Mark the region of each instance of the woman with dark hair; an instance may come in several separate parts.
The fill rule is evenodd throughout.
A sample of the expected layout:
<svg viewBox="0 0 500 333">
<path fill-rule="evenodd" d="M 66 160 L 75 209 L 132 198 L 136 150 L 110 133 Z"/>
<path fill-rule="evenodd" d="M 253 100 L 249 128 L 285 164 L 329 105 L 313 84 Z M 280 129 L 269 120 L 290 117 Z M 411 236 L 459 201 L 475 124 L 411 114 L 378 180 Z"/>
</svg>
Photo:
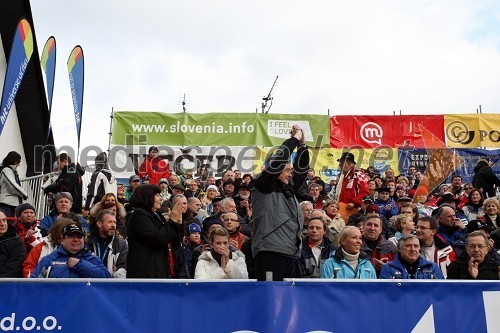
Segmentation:
<svg viewBox="0 0 500 333">
<path fill-rule="evenodd" d="M 249 186 L 253 181 L 253 176 L 250 174 L 244 174 L 242 177 L 244 183 L 248 184 Z"/>
<path fill-rule="evenodd" d="M 19 176 L 16 170 L 19 166 L 21 161 L 21 154 L 11 150 L 3 160 L 0 169 L 0 208 L 3 210 L 7 217 L 15 217 L 15 208 L 25 200 L 28 198 L 26 191 L 21 186 Z"/>
<path fill-rule="evenodd" d="M 182 202 L 178 200 L 175 204 L 170 213 L 168 222 L 159 211 L 162 204 L 161 190 L 158 186 L 148 184 L 137 187 L 133 193 L 129 204 L 133 209 L 128 218 L 127 223 L 127 232 L 129 248 L 127 259 L 127 278 L 173 278 L 179 273 L 175 271 L 176 263 L 173 262 L 173 257 L 172 253 L 177 250 L 180 246 L 183 235 L 182 220 Z"/>
<path fill-rule="evenodd" d="M 376 199 L 377 195 L 377 191 L 378 187 L 377 182 L 373 179 L 372 179 L 368 181 L 368 184 L 370 195 L 374 199 Z"/>
<path fill-rule="evenodd" d="M 468 195 L 468 204 L 463 207 L 463 211 L 469 222 L 470 221 L 475 220 L 482 216 L 486 215 L 483 208 L 483 204 L 484 198 L 482 192 L 478 189 L 472 189 Z"/>
</svg>

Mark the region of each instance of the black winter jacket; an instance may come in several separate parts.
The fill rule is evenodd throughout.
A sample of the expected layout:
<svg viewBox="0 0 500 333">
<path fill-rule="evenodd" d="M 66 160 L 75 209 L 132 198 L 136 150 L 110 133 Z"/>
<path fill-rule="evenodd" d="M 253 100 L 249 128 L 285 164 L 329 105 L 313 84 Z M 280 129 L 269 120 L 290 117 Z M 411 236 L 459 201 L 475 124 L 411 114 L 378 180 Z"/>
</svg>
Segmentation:
<svg viewBox="0 0 500 333">
<path fill-rule="evenodd" d="M 172 221 L 166 221 L 163 216 L 154 212 L 150 209 L 144 208 L 136 208 L 130 215 L 127 224 L 127 232 L 129 248 L 127 259 L 127 278 L 168 278 L 172 277 L 170 270 L 170 261 L 169 244 L 171 252 L 179 250 L 182 233 L 182 226 Z"/>
<path fill-rule="evenodd" d="M 500 181 L 495 174 L 492 169 L 488 164 L 488 162 L 484 160 L 480 160 L 474 170 L 475 173 L 473 177 L 472 183 L 474 187 L 479 189 L 482 188 L 484 197 L 493 197 L 496 195 L 495 192 L 494 185 L 500 186 Z"/>
<path fill-rule="evenodd" d="M 78 164 L 72 163 L 64 167 L 56 181 L 52 184 L 44 189 L 45 194 L 51 193 L 55 194 L 61 192 L 69 192 L 73 199 L 73 203 L 71 211 L 78 214 L 82 213 L 82 177 L 85 173 L 85 170 Z"/>
<path fill-rule="evenodd" d="M 464 250 L 455 262 L 450 263 L 447 269 L 447 279 L 473 279 L 470 274 L 468 269 L 469 257 L 466 251 Z M 483 262 L 479 266 L 479 271 L 478 275 L 477 280 L 499 280 L 499 275 L 498 266 L 495 259 L 489 254 L 487 254 Z"/>
<path fill-rule="evenodd" d="M 26 248 L 22 239 L 18 237 L 15 226 L 9 225 L 6 233 L 0 237 L 0 278 L 22 278 L 22 265 L 26 258 L 27 253 Z"/>
</svg>

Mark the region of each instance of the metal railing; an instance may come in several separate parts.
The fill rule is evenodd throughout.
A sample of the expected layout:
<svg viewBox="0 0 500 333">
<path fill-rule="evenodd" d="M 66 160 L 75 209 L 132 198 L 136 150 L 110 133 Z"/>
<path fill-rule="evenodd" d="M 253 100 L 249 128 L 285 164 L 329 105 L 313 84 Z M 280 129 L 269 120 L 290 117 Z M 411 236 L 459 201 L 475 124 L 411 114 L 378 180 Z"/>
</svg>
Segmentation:
<svg viewBox="0 0 500 333">
<path fill-rule="evenodd" d="M 41 219 L 50 212 L 50 207 L 46 205 L 46 200 L 47 198 L 42 188 L 44 181 L 45 174 L 25 178 L 21 180 L 21 185 L 26 191 L 28 195 L 27 202 L 31 204 L 36 208 L 35 217 L 37 219 Z M 85 201 L 87 191 L 87 187 L 89 183 L 92 174 L 95 169 L 95 165 L 91 165 L 87 166 L 84 166 L 85 173 L 82 177 L 82 195 Z"/>
</svg>

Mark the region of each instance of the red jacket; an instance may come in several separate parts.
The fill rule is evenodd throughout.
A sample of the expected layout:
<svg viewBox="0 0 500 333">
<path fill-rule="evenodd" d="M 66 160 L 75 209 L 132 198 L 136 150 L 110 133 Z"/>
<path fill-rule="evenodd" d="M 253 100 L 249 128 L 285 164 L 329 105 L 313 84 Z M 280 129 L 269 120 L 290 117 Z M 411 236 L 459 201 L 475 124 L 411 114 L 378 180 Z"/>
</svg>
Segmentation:
<svg viewBox="0 0 500 333">
<path fill-rule="evenodd" d="M 367 178 L 362 171 L 352 168 L 344 177 L 342 183 L 342 187 L 339 199 L 340 202 L 347 204 L 354 203 L 356 207 L 360 207 L 362 202 L 363 197 L 370 195 Z"/>
<path fill-rule="evenodd" d="M 242 245 L 247 241 L 249 240 L 249 238 L 241 233 L 241 232 L 238 231 L 231 234 L 230 235 L 230 239 L 233 239 L 237 241 L 238 245 L 238 250 L 241 250 Z"/>
<path fill-rule="evenodd" d="M 452 262 L 456 261 L 456 254 L 451 246 L 439 235 L 435 234 L 434 238 L 435 242 L 435 247 L 434 262 L 439 266 L 445 277 L 447 276 L 447 266 Z"/>
<path fill-rule="evenodd" d="M 34 271 L 40 260 L 41 255 L 43 248 L 46 244 L 45 240 L 43 240 L 43 241 L 32 248 L 23 264 L 23 277 L 26 278 Z"/>
<path fill-rule="evenodd" d="M 17 234 L 23 241 L 26 247 L 27 251 L 27 253 L 29 253 L 33 247 L 42 242 L 42 238 L 43 238 L 39 228 L 38 229 L 38 224 L 36 221 L 31 228 L 26 228 L 24 224 L 22 222 L 18 221 L 16 223 Z M 26 238 L 26 235 L 29 229 L 33 229 L 36 231 L 35 232 L 30 238 Z"/>
<path fill-rule="evenodd" d="M 150 184 L 158 185 L 159 179 L 164 178 L 168 179 L 170 176 L 170 171 L 168 161 L 164 160 L 160 157 L 153 158 L 149 156 L 141 163 L 138 174 L 141 179 L 147 174 L 150 179 Z"/>
<path fill-rule="evenodd" d="M 313 201 L 311 197 L 311 203 L 313 204 L 313 209 L 323 209 L 323 202 L 324 200 L 322 196 L 320 194 L 318 198 L 316 201 Z"/>
</svg>

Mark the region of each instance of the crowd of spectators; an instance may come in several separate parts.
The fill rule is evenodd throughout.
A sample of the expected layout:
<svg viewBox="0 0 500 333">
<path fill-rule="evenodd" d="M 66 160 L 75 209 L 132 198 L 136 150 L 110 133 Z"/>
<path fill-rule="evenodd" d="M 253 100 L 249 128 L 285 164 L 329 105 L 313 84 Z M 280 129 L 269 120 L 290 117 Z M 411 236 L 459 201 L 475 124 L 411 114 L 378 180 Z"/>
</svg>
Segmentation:
<svg viewBox="0 0 500 333">
<path fill-rule="evenodd" d="M 92 175 L 84 202 L 82 196 L 82 168 L 63 153 L 58 156 L 53 173 L 47 175 L 43 190 L 52 212 L 37 221 L 35 216 L 36 209 L 23 188 L 16 170 L 22 158 L 17 152 L 10 152 L 0 164 L 0 277 L 51 278 L 150 278 L 282 280 L 286 278 L 363 279 L 499 279 L 500 249 L 500 205 L 495 189 L 500 183 L 487 160 L 478 161 L 472 183 L 463 184 L 461 175 L 454 173 L 450 184 L 442 183 L 435 188 L 428 188 L 429 180 L 412 165 L 398 175 L 391 167 L 381 174 L 372 167 L 365 170 L 358 168 L 355 156 L 349 152 L 344 152 L 338 161 L 339 174 L 325 183 L 309 165 L 309 152 L 301 128 L 295 124 L 289 138 L 265 161 L 262 171 L 258 175 L 243 174 L 238 170 L 227 170 L 217 179 L 207 164 L 181 175 L 176 175 L 154 146 L 149 148 L 148 155 L 127 184 L 118 183 L 109 168 L 106 153 L 96 156 L 96 170 Z"/>
</svg>

